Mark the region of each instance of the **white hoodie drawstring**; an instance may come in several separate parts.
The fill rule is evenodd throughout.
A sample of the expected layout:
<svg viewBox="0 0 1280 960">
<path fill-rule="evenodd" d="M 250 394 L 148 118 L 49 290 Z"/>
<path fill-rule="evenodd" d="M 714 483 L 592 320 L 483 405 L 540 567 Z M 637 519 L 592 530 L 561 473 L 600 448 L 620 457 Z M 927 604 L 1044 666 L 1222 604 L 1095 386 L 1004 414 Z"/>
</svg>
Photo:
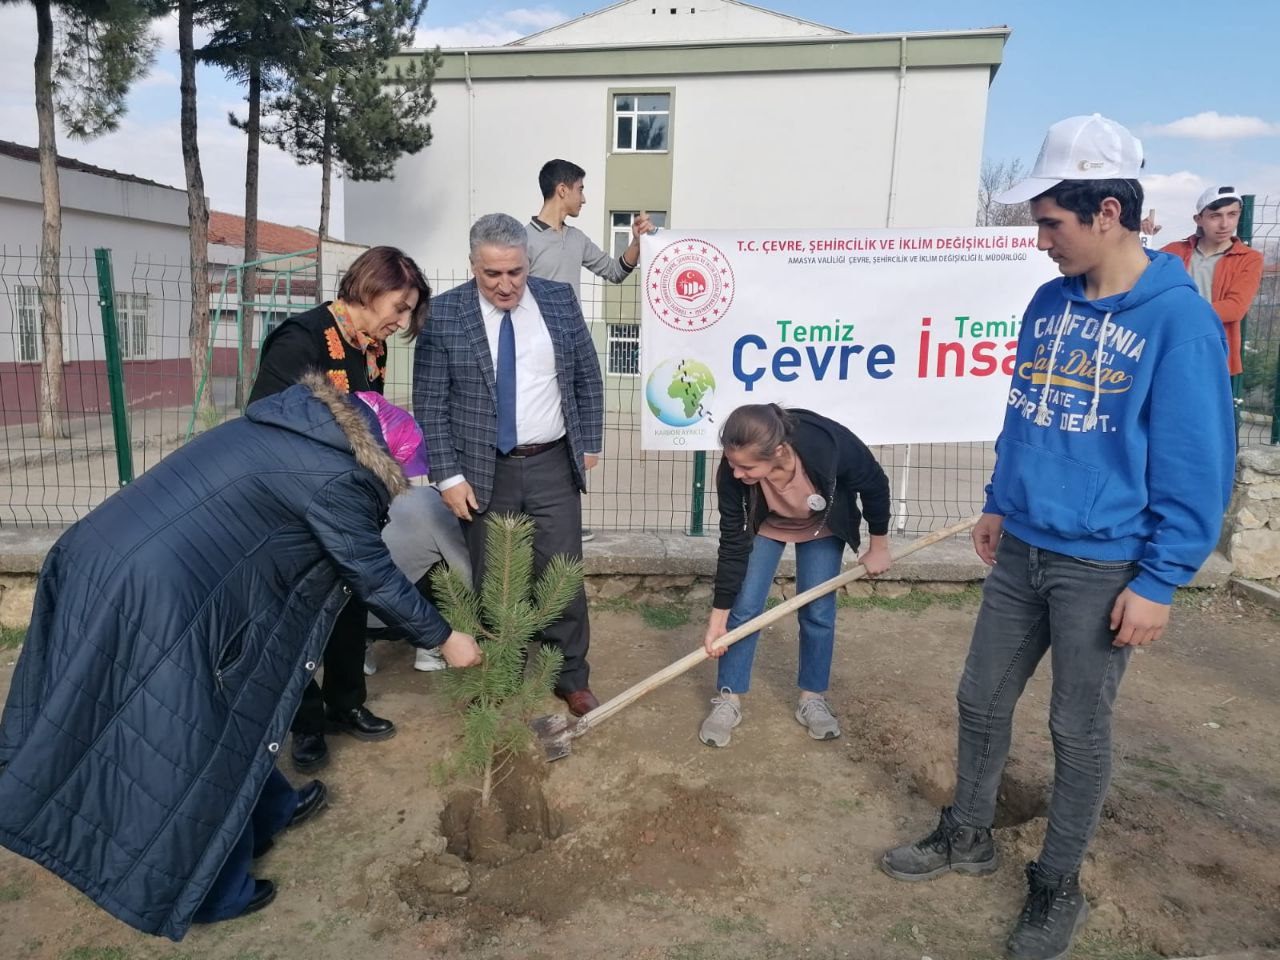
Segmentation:
<svg viewBox="0 0 1280 960">
<path fill-rule="evenodd" d="M 1048 427 L 1052 421 L 1052 413 L 1048 407 L 1047 398 L 1053 375 L 1056 359 L 1056 355 L 1060 347 L 1063 331 L 1067 324 L 1070 313 L 1070 303 L 1065 308 L 1059 325 L 1055 333 L 1046 373 L 1044 386 L 1041 391 L 1034 422 L 1037 426 Z"/>
<path fill-rule="evenodd" d="M 1094 359 L 1095 367 L 1093 390 L 1093 395 L 1089 410 L 1083 421 L 1083 431 L 1092 431 L 1096 427 L 1098 419 L 1097 413 L 1100 397 L 1100 386 L 1103 350 L 1110 323 L 1111 311 L 1108 311 L 1103 318 L 1099 332 L 1098 343 Z"/>
</svg>

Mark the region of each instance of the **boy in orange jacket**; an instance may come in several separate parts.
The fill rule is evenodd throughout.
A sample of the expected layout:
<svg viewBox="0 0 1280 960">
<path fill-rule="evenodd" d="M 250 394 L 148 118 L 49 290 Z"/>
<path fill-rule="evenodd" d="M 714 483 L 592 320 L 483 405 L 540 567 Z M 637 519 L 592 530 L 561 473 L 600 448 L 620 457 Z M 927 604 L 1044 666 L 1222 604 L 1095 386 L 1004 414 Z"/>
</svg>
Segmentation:
<svg viewBox="0 0 1280 960">
<path fill-rule="evenodd" d="M 1235 234 L 1243 207 L 1240 194 L 1231 185 L 1208 188 L 1199 198 L 1195 218 L 1197 233 L 1185 239 L 1168 244 L 1161 251 L 1180 257 L 1202 296 L 1209 301 L 1224 326 L 1228 345 L 1229 373 L 1234 376 L 1243 372 L 1241 349 L 1241 323 L 1259 288 L 1263 264 L 1263 255 L 1244 244 Z"/>
</svg>

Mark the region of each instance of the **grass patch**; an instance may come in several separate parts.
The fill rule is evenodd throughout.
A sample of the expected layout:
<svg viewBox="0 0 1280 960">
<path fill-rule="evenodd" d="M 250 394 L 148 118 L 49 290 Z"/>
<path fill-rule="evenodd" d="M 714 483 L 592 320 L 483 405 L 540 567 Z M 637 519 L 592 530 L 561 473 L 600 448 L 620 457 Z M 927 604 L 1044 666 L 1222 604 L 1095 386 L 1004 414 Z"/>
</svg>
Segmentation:
<svg viewBox="0 0 1280 960">
<path fill-rule="evenodd" d="M 62 954 L 61 960 L 128 960 L 128 954 L 123 947 L 105 947 L 79 946 L 70 949 Z"/>
<path fill-rule="evenodd" d="M 1126 758 L 1124 762 L 1156 789 L 1180 796 L 1203 805 L 1209 805 L 1220 799 L 1225 790 L 1224 784 L 1197 770 L 1185 770 L 1170 762 L 1136 754 Z"/>
<path fill-rule="evenodd" d="M 28 890 L 28 884 L 20 881 L 12 882 L 0 883 L 0 903 L 7 903 L 19 901 L 24 897 Z"/>
<path fill-rule="evenodd" d="M 920 929 L 919 924 L 909 918 L 899 921 L 887 930 L 884 936 L 884 941 L 892 943 L 919 943 Z"/>
<path fill-rule="evenodd" d="M 4 627 L 0 627 L 0 650 L 9 649 L 15 649 L 21 645 L 24 641 L 26 633 L 26 628 Z"/>
<path fill-rule="evenodd" d="M 646 624 L 657 629 L 668 630 L 683 626 L 689 622 L 690 612 L 687 607 L 679 604 L 642 604 L 640 608 L 640 613 Z"/>
<path fill-rule="evenodd" d="M 685 944 L 678 944 L 668 948 L 666 954 L 667 960 L 712 960 L 716 955 L 713 951 L 712 945 L 700 942 Z"/>
<path fill-rule="evenodd" d="M 672 629 L 688 624 L 691 615 L 689 608 L 682 604 L 662 604 L 640 603 L 625 597 L 617 598 L 597 598 L 590 601 L 590 605 L 593 609 L 602 611 L 639 613 L 647 625 L 659 629 Z"/>
<path fill-rule="evenodd" d="M 882 610 L 896 612 L 918 613 L 935 606 L 955 609 L 979 604 L 981 597 L 981 585 L 972 584 L 955 593 L 938 594 L 917 589 L 913 589 L 908 593 L 898 597 L 875 596 L 865 597 L 857 597 L 842 595 L 837 599 L 839 608 L 859 610 Z"/>
<path fill-rule="evenodd" d="M 711 919 L 710 923 L 712 931 L 720 935 L 730 935 L 739 933 L 756 934 L 764 933 L 766 926 L 765 922 L 758 917 L 751 915 L 739 916 L 715 917 Z"/>
<path fill-rule="evenodd" d="M 1072 960 L 1160 960 L 1161 955 L 1145 949 L 1123 944 L 1110 938 L 1082 936 L 1075 943 L 1071 954 Z"/>
</svg>

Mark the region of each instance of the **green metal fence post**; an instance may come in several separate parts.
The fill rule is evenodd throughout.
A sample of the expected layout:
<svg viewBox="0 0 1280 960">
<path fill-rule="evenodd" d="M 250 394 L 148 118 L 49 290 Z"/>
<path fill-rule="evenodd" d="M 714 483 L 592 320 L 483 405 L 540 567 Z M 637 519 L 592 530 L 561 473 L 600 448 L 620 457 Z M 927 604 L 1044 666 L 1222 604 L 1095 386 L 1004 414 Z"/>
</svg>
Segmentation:
<svg viewBox="0 0 1280 960">
<path fill-rule="evenodd" d="M 1243 242 L 1252 245 L 1252 230 L 1254 195 L 1242 195 L 1242 210 L 1238 225 L 1238 235 Z M 1235 416 L 1236 435 L 1238 440 L 1242 418 L 1244 399 L 1244 376 L 1243 373 L 1231 376 L 1231 384 Z M 1240 338 L 1242 355 L 1247 341 L 1247 314 L 1240 321 Z"/>
<path fill-rule="evenodd" d="M 110 249 L 97 248 L 95 256 L 103 331 L 106 368 L 107 372 L 118 473 L 119 484 L 122 488 L 134 479 L 131 445 L 125 398 L 121 348 L 115 309 L 113 278 Z"/>
<path fill-rule="evenodd" d="M 706 451 L 696 451 L 694 455 L 691 494 L 690 523 L 688 532 L 690 536 L 704 536 L 704 501 L 706 462 Z"/>
</svg>

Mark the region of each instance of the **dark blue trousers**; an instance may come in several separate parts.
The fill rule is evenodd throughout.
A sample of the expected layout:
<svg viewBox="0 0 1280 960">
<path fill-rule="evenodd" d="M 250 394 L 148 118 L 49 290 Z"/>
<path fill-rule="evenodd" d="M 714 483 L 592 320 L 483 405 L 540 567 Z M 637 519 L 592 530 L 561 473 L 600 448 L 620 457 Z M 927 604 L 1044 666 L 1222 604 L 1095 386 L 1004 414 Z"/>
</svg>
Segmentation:
<svg viewBox="0 0 1280 960">
<path fill-rule="evenodd" d="M 298 793 L 278 770 L 273 767 L 244 830 L 211 887 L 194 919 L 198 923 L 211 923 L 235 917 L 243 911 L 253 896 L 255 883 L 250 871 L 255 847 L 260 847 L 288 825 L 298 805 Z"/>
</svg>

